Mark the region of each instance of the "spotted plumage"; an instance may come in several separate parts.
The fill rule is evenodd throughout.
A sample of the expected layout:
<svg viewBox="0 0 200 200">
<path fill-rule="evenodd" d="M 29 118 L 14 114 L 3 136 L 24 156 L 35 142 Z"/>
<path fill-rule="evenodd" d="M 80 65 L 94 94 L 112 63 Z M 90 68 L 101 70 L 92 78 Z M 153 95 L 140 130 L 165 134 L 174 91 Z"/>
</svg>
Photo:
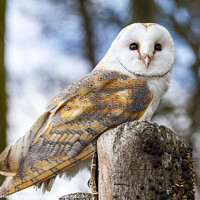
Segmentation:
<svg viewBox="0 0 200 200">
<path fill-rule="evenodd" d="M 51 100 L 47 106 L 46 111 L 35 123 L 25 136 L 17 141 L 15 145 L 7 148 L 0 156 L 0 174 L 9 176 L 0 189 L 0 196 L 8 195 L 34 185 L 41 187 L 44 183 L 44 189 L 50 189 L 55 176 L 76 166 L 81 162 L 91 157 L 94 151 L 94 146 L 92 145 L 103 132 L 116 126 L 128 121 L 150 119 L 158 104 L 160 98 L 168 88 L 172 63 L 169 69 L 167 68 L 165 73 L 161 72 L 160 77 L 155 76 L 155 69 L 151 72 L 151 64 L 148 63 L 150 76 L 146 70 L 144 74 L 140 72 L 132 73 L 124 67 L 124 57 L 121 58 L 118 51 L 117 43 L 123 35 L 124 30 L 119 35 L 104 58 L 93 71 L 79 80 L 73 83 Z M 134 24 L 130 26 L 144 26 L 146 30 L 150 25 L 145 27 L 143 24 Z M 161 28 L 170 36 L 162 26 Z M 153 25 L 157 27 L 160 25 Z"/>
</svg>

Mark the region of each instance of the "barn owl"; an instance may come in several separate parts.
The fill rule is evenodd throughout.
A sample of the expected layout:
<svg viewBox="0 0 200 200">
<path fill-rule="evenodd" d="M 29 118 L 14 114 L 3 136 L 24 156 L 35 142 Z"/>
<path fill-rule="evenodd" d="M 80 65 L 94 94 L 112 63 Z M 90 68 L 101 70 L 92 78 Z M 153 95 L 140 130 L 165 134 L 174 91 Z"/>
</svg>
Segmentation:
<svg viewBox="0 0 200 200">
<path fill-rule="evenodd" d="M 5 149 L 0 156 L 0 174 L 8 176 L 0 189 L 0 196 L 6 196 L 34 185 L 39 187 L 43 186 L 43 190 L 50 190 L 56 175 L 66 172 L 68 177 L 73 176 L 87 164 L 94 151 L 93 144 L 102 133 L 125 122 L 136 120 L 150 120 L 159 103 L 160 99 L 167 90 L 169 86 L 171 72 L 175 56 L 175 52 L 173 40 L 168 31 L 162 26 L 158 24 L 148 23 L 136 23 L 128 26 L 121 31 L 112 44 L 104 58 L 98 63 L 94 70 L 79 80 L 75 81 L 50 101 L 44 113 L 34 124 L 24 137 L 20 139 L 12 146 Z"/>
</svg>

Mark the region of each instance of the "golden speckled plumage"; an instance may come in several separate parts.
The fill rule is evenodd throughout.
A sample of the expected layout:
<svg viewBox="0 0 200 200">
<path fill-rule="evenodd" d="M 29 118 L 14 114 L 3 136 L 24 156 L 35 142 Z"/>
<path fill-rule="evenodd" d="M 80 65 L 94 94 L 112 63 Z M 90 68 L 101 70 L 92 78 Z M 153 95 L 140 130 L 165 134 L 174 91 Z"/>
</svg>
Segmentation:
<svg viewBox="0 0 200 200">
<path fill-rule="evenodd" d="M 156 24 L 142 24 L 138 23 L 130 25 L 121 31 L 112 44 L 106 55 L 95 68 L 92 72 L 70 85 L 64 90 L 50 101 L 45 112 L 35 123 L 25 136 L 21 138 L 12 146 L 5 149 L 0 156 L 0 174 L 9 176 L 0 188 L 0 197 L 11 194 L 31 186 L 35 185 L 40 188 L 43 184 L 44 191 L 50 189 L 56 176 L 65 171 L 69 172 L 68 176 L 75 174 L 72 169 L 78 168 L 80 162 L 85 164 L 87 158 L 91 157 L 95 149 L 93 145 L 99 136 L 107 130 L 112 128 L 125 122 L 136 120 L 150 120 L 158 105 L 161 97 L 167 90 L 169 86 L 171 71 L 174 61 L 174 43 L 168 31 L 163 27 Z M 159 45 L 160 49 L 155 49 L 156 45 Z M 129 48 L 134 44 L 135 48 Z"/>
<path fill-rule="evenodd" d="M 75 165 L 82 160 L 84 160 L 92 155 L 94 150 L 91 144 L 101 134 L 107 130 L 125 122 L 140 119 L 150 103 L 152 99 L 152 95 L 149 90 L 146 83 L 138 80 L 133 79 L 116 71 L 96 70 L 81 79 L 68 86 L 65 90 L 54 98 L 52 100 L 48 106 L 44 117 L 37 119 L 45 121 L 38 123 L 43 125 L 40 135 L 32 141 L 28 153 L 24 158 L 20 165 L 17 173 L 9 183 L 10 187 L 4 191 L 3 195 L 7 195 L 44 181 L 51 178 Z M 7 174 L 9 175 L 10 166 L 14 165 L 8 148 L 6 157 L 11 159 L 4 159 L 3 167 L 7 166 Z M 4 173 L 6 176 L 6 171 L 4 168 Z"/>
</svg>

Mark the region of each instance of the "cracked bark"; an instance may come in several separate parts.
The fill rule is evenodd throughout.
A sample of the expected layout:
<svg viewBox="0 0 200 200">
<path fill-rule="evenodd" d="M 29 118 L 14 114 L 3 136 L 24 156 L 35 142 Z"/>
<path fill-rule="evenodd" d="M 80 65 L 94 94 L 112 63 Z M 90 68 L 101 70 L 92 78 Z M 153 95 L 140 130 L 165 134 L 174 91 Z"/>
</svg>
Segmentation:
<svg viewBox="0 0 200 200">
<path fill-rule="evenodd" d="M 69 194 L 59 198 L 59 200 L 92 200 L 92 195 L 88 193 L 75 193 L 73 194 Z"/>
<path fill-rule="evenodd" d="M 192 150 L 186 142 L 179 136 L 164 126 L 160 126 L 155 123 L 149 122 L 130 122 L 132 123 L 127 123 L 105 133 L 98 139 L 97 146 L 99 166 L 99 178 L 98 182 L 99 186 L 99 200 L 125 200 L 129 199 L 138 200 L 147 200 L 151 199 L 158 200 L 179 200 L 191 200 L 195 199 L 194 194 L 194 169 L 192 157 Z"/>
<path fill-rule="evenodd" d="M 179 136 L 166 127 L 157 124 L 152 122 L 131 122 L 120 125 L 116 128 L 106 132 L 102 135 L 101 135 L 97 141 L 98 165 L 98 199 L 101 200 L 181 200 L 195 200 L 195 195 L 194 190 L 195 174 L 191 147 Z M 89 200 L 93 198 L 87 194 L 79 198 L 68 198 L 71 200 L 79 199 Z"/>
</svg>

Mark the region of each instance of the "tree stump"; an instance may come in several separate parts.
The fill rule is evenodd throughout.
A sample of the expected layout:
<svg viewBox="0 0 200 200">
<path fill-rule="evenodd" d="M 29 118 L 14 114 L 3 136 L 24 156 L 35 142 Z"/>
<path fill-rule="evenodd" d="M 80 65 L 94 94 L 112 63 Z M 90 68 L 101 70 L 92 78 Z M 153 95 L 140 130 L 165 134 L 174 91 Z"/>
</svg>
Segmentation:
<svg viewBox="0 0 200 200">
<path fill-rule="evenodd" d="M 182 138 L 164 126 L 160 126 L 155 123 L 149 122 L 131 122 L 129 123 L 123 124 L 101 135 L 97 142 L 98 162 L 99 173 L 98 180 L 98 194 L 99 200 L 171 200 L 195 200 L 194 189 L 195 175 L 192 154 L 192 150 Z"/>
<path fill-rule="evenodd" d="M 97 141 L 97 149 L 98 159 L 93 161 L 92 169 L 93 180 L 97 177 L 98 184 L 94 184 L 93 192 L 98 185 L 98 196 L 97 198 L 96 192 L 93 196 L 94 199 L 105 200 L 195 200 L 195 195 L 194 190 L 195 176 L 194 165 L 192 157 L 192 150 L 189 146 L 186 141 L 169 129 L 152 122 L 135 122 L 137 121 L 123 124 L 102 134 Z M 84 198 L 66 198 L 66 200 L 74 200 L 79 199 L 90 200 L 91 196 Z M 94 163 L 98 160 L 98 166 Z M 94 173 L 94 169 L 97 169 L 96 174 Z"/>
<path fill-rule="evenodd" d="M 73 194 L 69 194 L 59 198 L 59 200 L 92 200 L 92 195 L 89 193 L 75 193 Z"/>
</svg>

